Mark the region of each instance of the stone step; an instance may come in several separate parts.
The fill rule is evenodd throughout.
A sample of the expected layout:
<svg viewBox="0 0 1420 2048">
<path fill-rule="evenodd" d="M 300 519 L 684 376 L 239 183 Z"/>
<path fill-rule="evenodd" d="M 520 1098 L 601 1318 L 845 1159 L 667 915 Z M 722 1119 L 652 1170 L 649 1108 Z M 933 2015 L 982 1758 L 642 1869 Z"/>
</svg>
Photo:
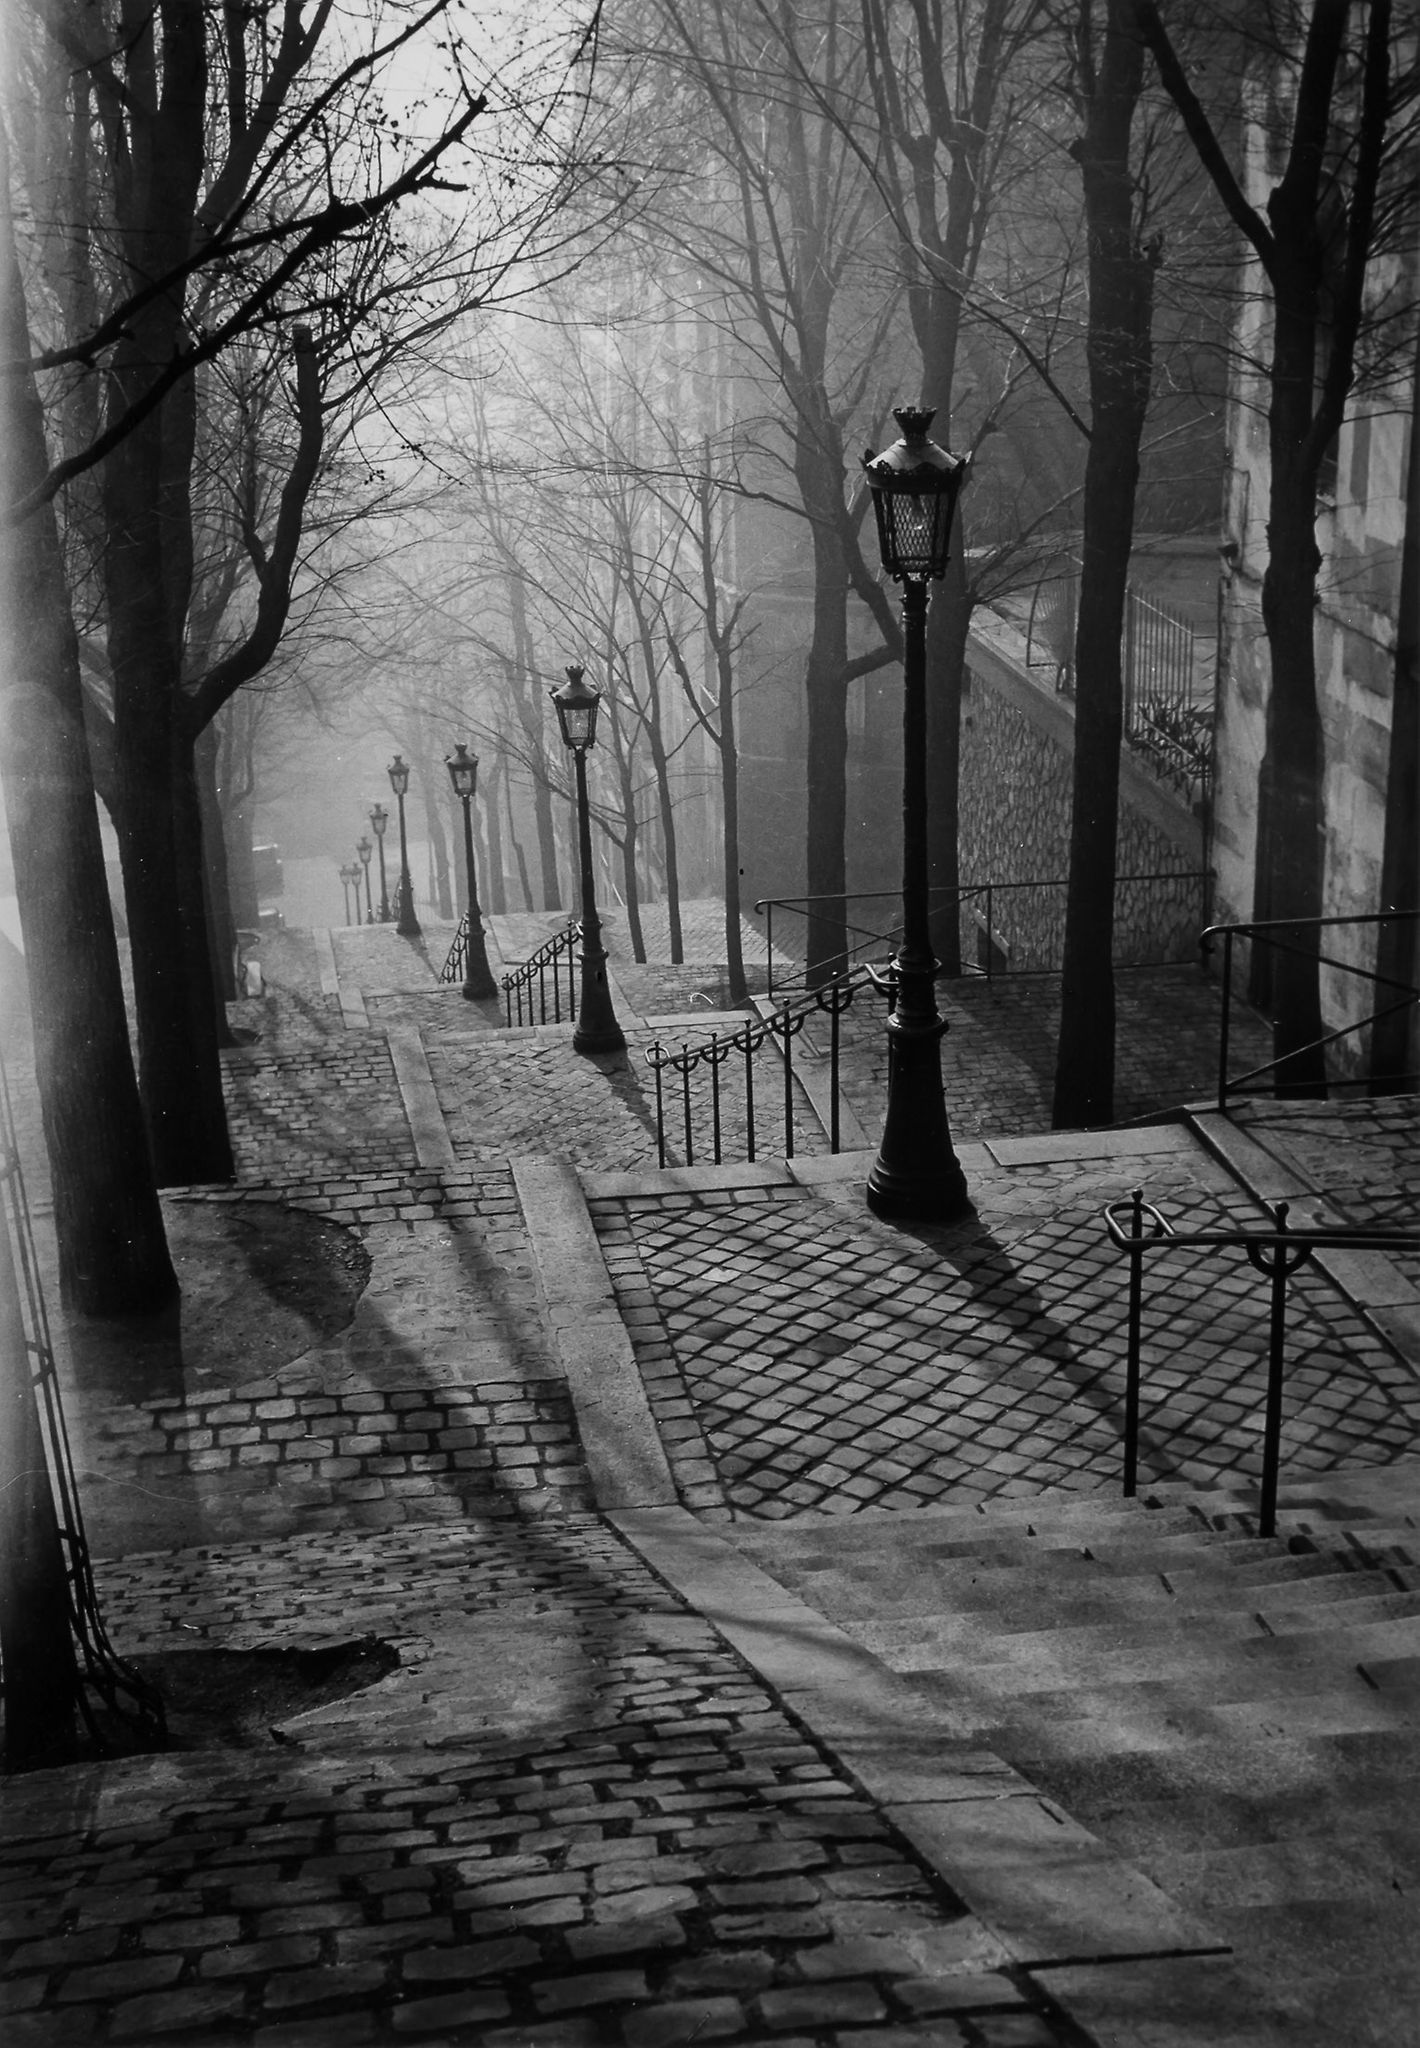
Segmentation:
<svg viewBox="0 0 1420 2048">
<path fill-rule="evenodd" d="M 1265 1772 L 1269 1757 L 1321 1739 L 1349 1741 L 1394 1735 L 1406 1727 L 1403 1705 L 1359 1680 L 1342 1688 L 1290 1694 L 1282 1698 L 1186 1706 L 1165 1688 L 1162 1700 L 1148 1697 L 1142 1688 L 1111 1697 L 1107 1714 L 1096 1701 L 1090 1711 L 1080 1711 L 1082 1696 L 1073 1692 L 1058 1712 L 1047 1711 L 1039 1696 L 1030 1696 L 1030 1711 L 1017 1716 L 983 1711 L 973 1730 L 973 1740 L 1001 1755 L 1039 1785 L 1048 1781 L 1051 1770 L 1063 1764 L 1089 1765 L 1106 1772 L 1114 1760 L 1140 1756 L 1172 1759 L 1177 1770 L 1191 1772 L 1201 1743 L 1231 1746 L 1254 1772 Z M 913 1686 L 961 1716 L 960 1694 L 933 1673 L 914 1675 Z M 1082 1808 L 1096 1830 L 1109 1835 L 1097 1810 Z"/>
<path fill-rule="evenodd" d="M 1028 1652 L 1013 1644 L 1011 1655 L 940 1667 L 945 1678 L 956 1678 L 964 1697 L 1021 1698 L 1040 1694 L 1062 1699 L 1074 1688 L 1091 1698 L 1103 1698 L 1107 1692 L 1163 1684 L 1187 1702 L 1217 1703 L 1346 1687 L 1353 1681 L 1365 1684 L 1358 1667 L 1389 1662 L 1401 1667 L 1420 1650 L 1420 1615 L 1404 1621 L 1387 1620 L 1307 1634 L 1255 1635 L 1225 1641 L 1194 1635 L 1146 1638 L 1109 1648 L 1068 1643 L 1049 1636 L 1033 1638 Z M 1395 1690 L 1406 1682 L 1403 1668 L 1397 1670 Z"/>
<path fill-rule="evenodd" d="M 1365 1590 L 1369 1579 L 1357 1573 L 1356 1582 L 1362 1589 L 1357 1598 L 1302 1607 L 1189 1610 L 1162 1606 L 1126 1616 L 1107 1606 L 1097 1621 L 1062 1622 L 1036 1631 L 999 1631 L 980 1615 L 928 1615 L 914 1618 L 894 1617 L 855 1629 L 855 1636 L 890 1668 L 906 1672 L 968 1662 L 1004 1663 L 1033 1656 L 1037 1645 L 1063 1659 L 1090 1660 L 1160 1645 L 1166 1649 L 1221 1643 L 1329 1635 L 1339 1627 L 1420 1619 L 1420 1595 Z"/>
</svg>

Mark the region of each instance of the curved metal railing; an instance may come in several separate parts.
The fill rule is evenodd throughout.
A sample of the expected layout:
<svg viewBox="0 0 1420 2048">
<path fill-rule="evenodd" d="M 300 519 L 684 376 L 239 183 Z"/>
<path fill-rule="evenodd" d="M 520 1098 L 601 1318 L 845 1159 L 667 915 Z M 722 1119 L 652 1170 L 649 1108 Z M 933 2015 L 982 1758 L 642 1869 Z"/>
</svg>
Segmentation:
<svg viewBox="0 0 1420 2048">
<path fill-rule="evenodd" d="M 504 995 L 506 1016 L 508 1026 L 576 1020 L 576 948 L 581 936 L 580 921 L 573 919 L 517 968 L 504 975 L 500 984 Z M 565 1011 L 563 983 L 565 974 Z M 549 988 L 551 1015 L 549 1020 Z"/>
<path fill-rule="evenodd" d="M 1375 1060 L 1375 1027 L 1397 1020 L 1420 1005 L 1420 986 L 1364 967 L 1322 947 L 1321 933 L 1332 930 L 1411 925 L 1420 922 L 1420 911 L 1404 910 L 1353 916 L 1269 920 L 1210 925 L 1200 934 L 1199 945 L 1205 958 L 1212 953 L 1216 941 L 1222 940 L 1223 955 L 1217 1098 L 1219 1110 L 1226 1112 L 1230 1096 L 1279 1093 L 1285 1068 L 1315 1054 L 1323 1064 L 1329 1050 L 1371 1031 L 1371 1074 L 1355 1076 L 1397 1087 L 1414 1087 L 1420 1076 L 1402 1058 L 1393 1065 Z M 1325 1033 L 1319 1038 L 1233 1076 L 1229 1072 L 1235 948 L 1237 941 L 1315 960 L 1318 968 L 1343 973 L 1377 989 L 1377 1007 L 1358 1020 Z M 1326 1088 L 1353 1076 L 1328 1076 Z M 1402 1027 L 1402 1042 L 1411 1035 Z"/>
<path fill-rule="evenodd" d="M 1180 1231 L 1136 1188 L 1127 1201 L 1107 1205 L 1103 1215 L 1110 1240 L 1130 1261 L 1125 1395 L 1123 1491 L 1127 1498 L 1137 1493 L 1140 1426 L 1143 1268 L 1145 1256 L 1173 1251 L 1241 1250 L 1255 1270 L 1269 1280 L 1270 1307 L 1267 1385 L 1263 1399 L 1263 1439 L 1258 1534 L 1274 1535 L 1282 1448 L 1287 1295 L 1289 1278 L 1324 1249 L 1420 1252 L 1420 1233 L 1388 1231 L 1360 1226 L 1291 1228 L 1287 1201 L 1268 1206 L 1270 1226 Z"/>
<path fill-rule="evenodd" d="M 828 1086 L 828 1134 L 832 1153 L 840 1151 L 839 1072 L 842 1016 L 861 990 L 891 993 L 890 975 L 865 964 L 799 999 L 727 1033 L 716 1032 L 698 1043 L 684 1040 L 674 1049 L 657 1040 L 644 1055 L 654 1073 L 658 1163 L 663 1169 L 668 1163 L 667 1115 L 679 1122 L 684 1165 L 695 1165 L 697 1117 L 692 1077 L 702 1070 L 708 1078 L 709 1153 L 712 1164 L 724 1163 L 726 1107 L 743 1111 L 745 1159 L 756 1160 L 762 1114 L 756 1091 L 754 1058 L 767 1047 L 778 1053 L 782 1061 L 781 1104 L 785 1158 L 794 1157 L 795 1043 L 811 1020 L 821 1015 L 829 1019 Z M 721 1079 L 727 1070 L 742 1079 L 742 1097 L 729 1103 Z M 679 1078 L 679 1089 L 665 1082 L 668 1074 Z"/>
</svg>

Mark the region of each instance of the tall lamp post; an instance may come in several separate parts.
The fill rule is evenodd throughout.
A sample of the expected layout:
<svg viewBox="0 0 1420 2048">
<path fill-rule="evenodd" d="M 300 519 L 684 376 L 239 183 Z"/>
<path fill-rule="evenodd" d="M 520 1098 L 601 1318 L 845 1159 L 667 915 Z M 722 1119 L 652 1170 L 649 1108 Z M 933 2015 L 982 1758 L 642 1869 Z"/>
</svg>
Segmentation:
<svg viewBox="0 0 1420 2048">
<path fill-rule="evenodd" d="M 384 839 L 389 820 L 388 810 L 381 804 L 377 803 L 370 809 L 369 822 L 374 833 L 378 852 L 381 893 L 380 922 L 388 922 L 390 917 Z"/>
<path fill-rule="evenodd" d="M 593 1054 L 624 1050 L 626 1040 L 614 1013 L 607 976 L 606 958 L 595 901 L 585 757 L 594 743 L 601 692 L 585 682 L 583 668 L 574 665 L 566 668 L 567 682 L 551 694 L 563 741 L 574 758 L 578 814 L 581 881 L 582 960 L 579 1010 L 572 1042 L 576 1051 Z"/>
<path fill-rule="evenodd" d="M 398 752 L 388 770 L 391 787 L 397 799 L 400 847 L 400 875 L 398 887 L 398 912 L 395 929 L 402 937 L 419 936 L 421 928 L 415 914 L 408 862 L 405 812 L 405 796 L 409 785 L 410 769 Z"/>
<path fill-rule="evenodd" d="M 476 875 L 470 805 L 475 794 L 478 759 L 469 753 L 464 743 L 458 742 L 454 753 L 445 758 L 454 792 L 462 804 L 467 893 L 467 918 L 463 996 L 471 1001 L 497 996 L 497 987 L 488 960 L 476 888 Z"/>
<path fill-rule="evenodd" d="M 373 851 L 372 841 L 363 836 L 356 844 L 356 852 L 364 873 L 364 884 L 366 904 L 366 923 L 374 923 L 370 883 L 370 863 Z M 356 897 L 357 923 L 359 904 L 359 889 L 357 880 Z"/>
<path fill-rule="evenodd" d="M 905 407 L 893 412 L 903 437 L 881 455 L 865 457 L 885 572 L 901 583 L 904 644 L 903 938 L 892 967 L 893 1009 L 888 1021 L 888 1100 L 881 1146 L 867 1183 L 868 1207 L 883 1217 L 954 1221 L 973 1210 L 963 1172 L 953 1149 L 943 1092 L 940 1043 L 947 1027 L 937 1009 L 928 913 L 926 689 L 926 623 L 929 582 L 944 575 L 955 506 L 969 466 L 927 438 L 934 409 Z"/>
</svg>

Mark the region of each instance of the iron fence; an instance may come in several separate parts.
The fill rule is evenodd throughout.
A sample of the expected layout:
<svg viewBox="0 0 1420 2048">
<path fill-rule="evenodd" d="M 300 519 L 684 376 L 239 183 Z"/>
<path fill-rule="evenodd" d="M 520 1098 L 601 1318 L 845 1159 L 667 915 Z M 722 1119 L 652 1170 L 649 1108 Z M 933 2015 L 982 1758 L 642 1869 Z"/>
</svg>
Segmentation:
<svg viewBox="0 0 1420 2048">
<path fill-rule="evenodd" d="M 101 1756 L 165 1747 L 167 1732 L 163 1700 L 151 1684 L 115 1651 L 104 1624 L 93 1573 L 43 1293 L 7 1078 L 0 1062 L 0 1342 L 6 1386 L 5 1429 L 6 1498 L 3 1504 L 4 1568 L 21 1586 L 20 1602 L 41 1592 L 68 1610 L 65 1619 L 50 1611 L 44 1625 L 69 1630 L 74 1652 L 74 1706 L 83 1720 L 93 1752 Z M 47 1761 L 45 1751 L 60 1732 L 50 1725 L 55 1674 L 41 1650 L 41 1629 L 15 1604 L 5 1618 L 32 1653 L 27 1657 L 8 1656 L 4 1673 L 6 1768 Z M 52 1588 L 43 1567 L 43 1531 L 58 1541 L 58 1559 Z"/>
<path fill-rule="evenodd" d="M 1062 969 L 1068 879 L 1064 877 L 971 884 L 929 891 L 929 916 L 935 921 L 956 907 L 961 972 L 989 979 L 998 974 L 1056 974 Z M 1136 966 L 1178 964 L 1196 957 L 1197 934 L 1207 915 L 1213 878 L 1210 870 L 1169 870 L 1119 876 L 1116 881 L 1115 964 Z M 868 951 L 893 950 L 900 936 L 900 892 L 881 891 L 758 900 L 754 911 L 766 919 L 769 996 L 784 987 L 803 988 L 803 972 L 786 978 L 781 963 L 792 956 L 783 941 L 776 957 L 774 941 L 775 911 L 808 919 L 820 905 L 843 904 L 848 947 L 840 971 L 850 971 Z"/>
<path fill-rule="evenodd" d="M 1317 1052 L 1325 1056 L 1365 1033 L 1374 1029 L 1420 1007 L 1420 986 L 1387 976 L 1321 949 L 1320 935 L 1322 931 L 1420 924 L 1420 911 L 1396 911 L 1359 916 L 1293 920 L 1268 920 L 1207 926 L 1198 941 L 1206 957 L 1219 939 L 1223 945 L 1221 1013 L 1218 1064 L 1218 1109 L 1225 1112 L 1230 1097 L 1274 1093 L 1278 1069 Z M 1238 1075 L 1230 1075 L 1230 1027 L 1236 950 L 1239 942 L 1316 959 L 1318 967 L 1351 976 L 1359 984 L 1368 984 L 1393 996 L 1363 1016 L 1326 1033 L 1307 1045 L 1289 1050 Z M 1415 1069 L 1388 1063 L 1382 1076 L 1372 1058 L 1373 1078 L 1393 1088 L 1420 1081 Z M 1350 1070 L 1327 1074 L 1325 1087 L 1355 1083 L 1366 1056 L 1362 1047 Z"/>
<path fill-rule="evenodd" d="M 1164 601 L 1130 586 L 1126 592 L 1121 653 L 1124 700 L 1124 738 L 1158 775 L 1193 804 L 1205 800 L 1211 787 L 1213 704 L 1198 697 L 1196 634 L 1183 616 Z M 1068 556 L 1055 574 L 1041 580 L 1033 593 L 1027 623 L 1027 666 L 1052 668 L 1057 692 L 1074 694 L 1074 659 L 1081 567 L 1078 557 Z"/>
<path fill-rule="evenodd" d="M 1420 1251 L 1420 1233 L 1389 1232 L 1359 1227 L 1296 1230 L 1289 1226 L 1289 1203 L 1282 1201 L 1270 1206 L 1271 1228 L 1176 1231 L 1157 1207 L 1144 1201 L 1142 1189 L 1135 1189 L 1127 1202 L 1108 1205 L 1103 1213 L 1110 1240 L 1129 1257 L 1123 1475 L 1123 1492 L 1128 1498 L 1137 1494 L 1142 1381 L 1143 1267 L 1147 1255 L 1171 1251 L 1242 1250 L 1254 1269 L 1269 1280 L 1268 1367 L 1264 1403 L 1258 1534 L 1273 1536 L 1282 1453 L 1283 1402 L 1286 1376 L 1286 1317 L 1289 1279 L 1323 1249 Z"/>
<path fill-rule="evenodd" d="M 523 965 L 505 975 L 501 981 L 508 1027 L 576 1020 L 576 950 L 581 938 L 581 924 L 575 919 L 535 951 Z"/>
<path fill-rule="evenodd" d="M 820 1016 L 828 1019 L 827 1086 L 827 1132 L 831 1153 L 841 1150 L 839 1087 L 841 1042 L 840 1019 L 861 991 L 883 988 L 882 971 L 862 966 L 801 998 L 734 1030 L 671 1048 L 658 1041 L 646 1050 L 645 1057 L 654 1074 L 658 1163 L 663 1169 L 668 1163 L 668 1119 L 679 1123 L 683 1165 L 696 1164 L 697 1124 L 701 1131 L 701 1148 L 715 1165 L 724 1162 L 726 1110 L 743 1117 L 745 1159 L 756 1160 L 764 1118 L 763 1093 L 756 1093 L 755 1058 L 768 1047 L 782 1060 L 778 1107 L 786 1158 L 794 1157 L 796 1096 L 795 1044 L 811 1021 Z M 702 1097 L 696 1098 L 691 1077 L 703 1073 L 707 1083 Z"/>
<path fill-rule="evenodd" d="M 441 984 L 463 983 L 466 974 L 469 928 L 468 916 L 466 912 L 460 919 L 449 951 L 440 973 Z"/>
</svg>

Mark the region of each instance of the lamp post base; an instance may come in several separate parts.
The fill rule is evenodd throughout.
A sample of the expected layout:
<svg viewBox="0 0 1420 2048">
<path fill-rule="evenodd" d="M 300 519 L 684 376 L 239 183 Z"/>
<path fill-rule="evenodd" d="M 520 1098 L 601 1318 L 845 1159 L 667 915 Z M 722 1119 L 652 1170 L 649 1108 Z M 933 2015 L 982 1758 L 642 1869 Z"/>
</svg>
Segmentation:
<svg viewBox="0 0 1420 2048">
<path fill-rule="evenodd" d="M 873 1213 L 884 1218 L 948 1223 L 963 1220 L 975 1213 L 963 1172 L 952 1145 L 941 1080 L 940 1042 L 947 1026 L 940 1020 L 920 1021 L 894 1016 L 888 1022 L 888 1104 L 881 1147 L 866 1184 L 866 1200 Z"/>
<path fill-rule="evenodd" d="M 604 965 L 584 961 L 580 990 L 578 1014 L 572 1041 L 574 1051 L 585 1054 L 608 1054 L 624 1051 L 626 1044 L 625 1036 L 614 1013 Z"/>
</svg>

